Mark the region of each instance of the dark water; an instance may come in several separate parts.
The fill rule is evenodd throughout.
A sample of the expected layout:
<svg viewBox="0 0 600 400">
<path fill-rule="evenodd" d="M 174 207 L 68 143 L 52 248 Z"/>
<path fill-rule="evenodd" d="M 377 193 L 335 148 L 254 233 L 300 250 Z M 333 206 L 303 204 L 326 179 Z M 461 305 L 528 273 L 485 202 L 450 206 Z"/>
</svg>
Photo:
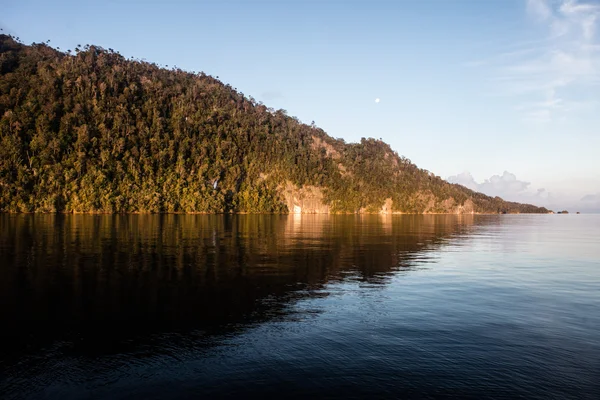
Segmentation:
<svg viewBox="0 0 600 400">
<path fill-rule="evenodd" d="M 311 398 L 567 398 L 600 399 L 600 215 L 492 216 L 64 216 L 0 215 L 0 398 L 112 399 L 117 398 Z"/>
</svg>

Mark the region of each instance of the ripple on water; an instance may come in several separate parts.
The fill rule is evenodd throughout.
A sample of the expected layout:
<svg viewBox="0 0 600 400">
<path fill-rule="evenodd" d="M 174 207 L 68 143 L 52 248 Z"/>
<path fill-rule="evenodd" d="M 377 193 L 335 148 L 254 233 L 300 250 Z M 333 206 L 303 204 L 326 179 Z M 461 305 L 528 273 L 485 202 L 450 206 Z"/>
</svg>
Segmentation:
<svg viewBox="0 0 600 400">
<path fill-rule="evenodd" d="M 0 318 L 4 323 L 0 354 L 0 390 L 5 398 L 121 398 L 210 397 L 445 398 L 600 398 L 600 260 L 600 216 L 393 216 L 389 218 L 342 216 L 119 216 L 66 216 L 0 215 Z"/>
</svg>

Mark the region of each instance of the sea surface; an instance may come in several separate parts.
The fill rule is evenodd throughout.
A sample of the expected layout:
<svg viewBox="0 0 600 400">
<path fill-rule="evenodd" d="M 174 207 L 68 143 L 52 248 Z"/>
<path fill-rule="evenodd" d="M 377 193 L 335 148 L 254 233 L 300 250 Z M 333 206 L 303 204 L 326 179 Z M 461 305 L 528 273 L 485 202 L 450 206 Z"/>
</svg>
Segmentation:
<svg viewBox="0 0 600 400">
<path fill-rule="evenodd" d="M 600 399 L 600 215 L 439 215 L 435 216 L 219 215 L 5 215 L 0 215 L 0 398 L 11 399 L 319 398 Z"/>
</svg>

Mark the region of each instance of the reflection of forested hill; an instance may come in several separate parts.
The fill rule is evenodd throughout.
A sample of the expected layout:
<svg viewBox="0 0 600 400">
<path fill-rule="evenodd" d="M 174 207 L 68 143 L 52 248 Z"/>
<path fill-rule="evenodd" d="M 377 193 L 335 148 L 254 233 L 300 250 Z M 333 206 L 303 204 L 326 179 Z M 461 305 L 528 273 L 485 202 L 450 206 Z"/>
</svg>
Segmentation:
<svg viewBox="0 0 600 400">
<path fill-rule="evenodd" d="M 316 126 L 303 124 L 282 110 L 275 111 L 209 76 L 159 68 L 154 64 L 126 60 L 116 52 L 93 46 L 62 53 L 43 44 L 23 45 L 4 35 L 0 35 L 0 211 L 23 212 L 285 212 L 295 210 L 329 212 L 377 212 L 386 204 L 386 210 L 408 213 L 547 212 L 544 208 L 502 201 L 446 182 L 395 153 L 387 144 L 370 138 L 351 144 L 332 138 Z"/>
<path fill-rule="evenodd" d="M 473 216 L 243 216 L 162 215 L 110 216 L 0 215 L 0 250 L 3 260 L 0 270 L 0 317 L 5 327 L 3 334 L 11 350 L 20 351 L 25 347 L 57 340 L 68 340 L 91 351 L 99 346 L 135 346 L 123 339 L 145 337 L 153 333 L 197 330 L 203 332 L 234 331 L 249 325 L 285 315 L 293 301 L 317 292 L 326 296 L 325 286 L 328 282 L 356 279 L 379 284 L 398 269 L 410 270 L 414 258 L 427 256 L 425 250 L 437 247 L 456 236 L 466 234 L 473 223 Z"/>
</svg>

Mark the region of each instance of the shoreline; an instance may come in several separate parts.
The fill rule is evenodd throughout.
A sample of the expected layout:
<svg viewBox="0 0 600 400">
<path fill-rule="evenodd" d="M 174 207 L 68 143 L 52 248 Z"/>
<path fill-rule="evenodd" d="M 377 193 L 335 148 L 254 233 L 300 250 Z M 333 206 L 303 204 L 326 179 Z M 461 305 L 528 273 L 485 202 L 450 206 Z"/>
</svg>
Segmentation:
<svg viewBox="0 0 600 400">
<path fill-rule="evenodd" d="M 0 214 L 17 215 L 116 215 L 205 215 L 279 215 L 283 216 L 298 215 L 379 215 L 383 216 L 402 215 L 560 215 L 553 212 L 543 213 L 494 213 L 490 212 L 484 213 L 473 212 L 469 213 L 417 213 L 395 212 L 384 213 L 364 212 L 358 212 L 352 213 L 348 212 L 332 213 L 264 213 L 242 212 L 146 212 L 142 211 L 130 212 L 47 212 L 22 212 L 0 211 Z M 562 215 L 569 215 L 567 214 L 559 214 Z"/>
</svg>

